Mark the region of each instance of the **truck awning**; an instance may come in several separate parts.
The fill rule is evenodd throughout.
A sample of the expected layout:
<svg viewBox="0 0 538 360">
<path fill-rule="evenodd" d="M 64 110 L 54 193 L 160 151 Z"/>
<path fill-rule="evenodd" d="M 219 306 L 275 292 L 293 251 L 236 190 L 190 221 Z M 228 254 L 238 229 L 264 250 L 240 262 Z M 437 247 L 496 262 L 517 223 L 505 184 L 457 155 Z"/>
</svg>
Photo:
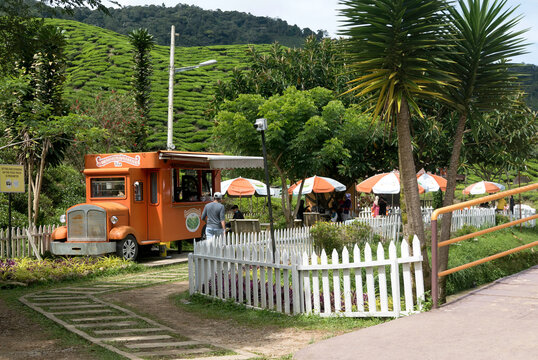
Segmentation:
<svg viewBox="0 0 538 360">
<path fill-rule="evenodd" d="M 249 168 L 263 168 L 263 157 L 241 156 L 235 156 L 215 154 L 199 154 L 185 153 L 170 151 L 159 151 L 159 160 L 167 160 L 176 161 L 184 163 L 190 163 L 197 164 L 204 163 L 209 165 L 209 169 L 226 169 Z"/>
</svg>

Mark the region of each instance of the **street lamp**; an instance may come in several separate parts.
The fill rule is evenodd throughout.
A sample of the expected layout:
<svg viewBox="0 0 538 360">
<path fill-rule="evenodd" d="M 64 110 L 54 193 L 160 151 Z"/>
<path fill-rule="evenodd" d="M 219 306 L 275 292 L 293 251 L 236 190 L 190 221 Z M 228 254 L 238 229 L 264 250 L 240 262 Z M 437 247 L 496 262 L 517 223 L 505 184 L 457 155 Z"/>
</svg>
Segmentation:
<svg viewBox="0 0 538 360">
<path fill-rule="evenodd" d="M 262 142 L 262 149 L 263 153 L 264 167 L 266 182 L 266 186 L 268 201 L 268 205 L 270 226 L 270 230 L 272 243 L 273 261 L 274 263 L 276 247 L 276 242 L 274 232 L 271 198 L 270 183 L 268 170 L 267 159 L 267 155 L 265 139 L 265 130 L 267 130 L 267 119 L 263 118 L 258 118 L 260 119 L 256 119 L 254 126 L 256 130 L 261 132 Z"/>
<path fill-rule="evenodd" d="M 195 69 L 202 67 L 216 64 L 218 62 L 215 60 L 210 60 L 202 62 L 196 65 L 179 68 L 174 67 L 175 36 L 177 36 L 180 34 L 175 33 L 175 26 L 171 26 L 171 31 L 170 57 L 169 80 L 168 107 L 167 141 L 167 150 L 174 150 L 175 146 L 173 143 L 173 99 L 174 77 L 175 73 L 187 71 Z"/>
</svg>

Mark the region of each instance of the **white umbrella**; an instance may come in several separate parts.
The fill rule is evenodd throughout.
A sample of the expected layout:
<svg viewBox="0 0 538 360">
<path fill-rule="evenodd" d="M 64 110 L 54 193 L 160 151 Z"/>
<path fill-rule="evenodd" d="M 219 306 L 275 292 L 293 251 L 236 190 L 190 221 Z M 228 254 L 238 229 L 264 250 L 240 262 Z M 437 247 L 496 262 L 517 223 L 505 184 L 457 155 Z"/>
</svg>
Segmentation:
<svg viewBox="0 0 538 360">
<path fill-rule="evenodd" d="M 254 195 L 261 196 L 267 196 L 267 190 L 266 185 L 260 181 L 246 178 L 239 177 L 237 178 L 221 182 L 221 192 L 229 195 L 230 196 L 250 196 Z M 270 190 L 272 196 L 275 190 Z"/>
<path fill-rule="evenodd" d="M 446 191 L 447 180 L 440 176 L 435 175 L 428 173 L 423 173 L 417 176 L 417 181 L 419 185 L 423 187 L 425 192 L 434 192 L 439 190 Z"/>
<path fill-rule="evenodd" d="M 357 185 L 357 191 L 362 192 L 368 193 L 383 194 L 400 194 L 400 180 L 398 171 L 393 171 L 389 173 L 384 173 L 373 176 L 365 180 Z M 419 193 L 423 193 L 424 189 L 419 184 Z"/>
<path fill-rule="evenodd" d="M 472 184 L 465 188 L 462 192 L 465 194 L 476 195 L 476 194 L 493 193 L 503 191 L 506 187 L 503 185 L 498 183 L 486 181 L 481 181 L 476 183 Z"/>
<path fill-rule="evenodd" d="M 301 194 L 320 193 L 326 193 L 336 191 L 341 192 L 346 190 L 346 186 L 339 182 L 335 180 L 330 178 L 317 176 L 315 176 L 305 179 Z M 289 193 L 295 195 L 299 195 L 301 180 L 290 187 L 288 190 Z"/>
</svg>

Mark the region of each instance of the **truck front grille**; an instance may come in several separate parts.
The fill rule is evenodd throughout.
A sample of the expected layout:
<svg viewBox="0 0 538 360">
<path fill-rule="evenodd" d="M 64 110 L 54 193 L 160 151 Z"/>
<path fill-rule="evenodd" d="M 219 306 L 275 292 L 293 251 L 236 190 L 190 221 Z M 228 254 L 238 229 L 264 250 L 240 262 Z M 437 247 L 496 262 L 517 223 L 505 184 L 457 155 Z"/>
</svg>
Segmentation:
<svg viewBox="0 0 538 360">
<path fill-rule="evenodd" d="M 103 209 L 94 205 L 81 205 L 71 209 L 67 213 L 68 241 L 107 241 L 106 232 L 107 225 L 106 218 L 106 211 Z"/>
</svg>

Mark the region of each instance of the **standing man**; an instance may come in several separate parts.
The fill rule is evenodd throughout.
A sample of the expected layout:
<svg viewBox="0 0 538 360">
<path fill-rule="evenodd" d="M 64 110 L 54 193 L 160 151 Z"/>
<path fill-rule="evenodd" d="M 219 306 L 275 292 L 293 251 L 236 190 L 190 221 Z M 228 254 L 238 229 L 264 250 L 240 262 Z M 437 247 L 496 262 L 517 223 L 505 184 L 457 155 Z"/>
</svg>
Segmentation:
<svg viewBox="0 0 538 360">
<path fill-rule="evenodd" d="M 220 236 L 224 234 L 225 226 L 225 209 L 223 204 L 221 204 L 222 199 L 222 195 L 219 191 L 214 194 L 214 200 L 210 203 L 205 206 L 201 217 L 206 223 L 206 239 L 211 242 L 215 236 Z"/>
</svg>

